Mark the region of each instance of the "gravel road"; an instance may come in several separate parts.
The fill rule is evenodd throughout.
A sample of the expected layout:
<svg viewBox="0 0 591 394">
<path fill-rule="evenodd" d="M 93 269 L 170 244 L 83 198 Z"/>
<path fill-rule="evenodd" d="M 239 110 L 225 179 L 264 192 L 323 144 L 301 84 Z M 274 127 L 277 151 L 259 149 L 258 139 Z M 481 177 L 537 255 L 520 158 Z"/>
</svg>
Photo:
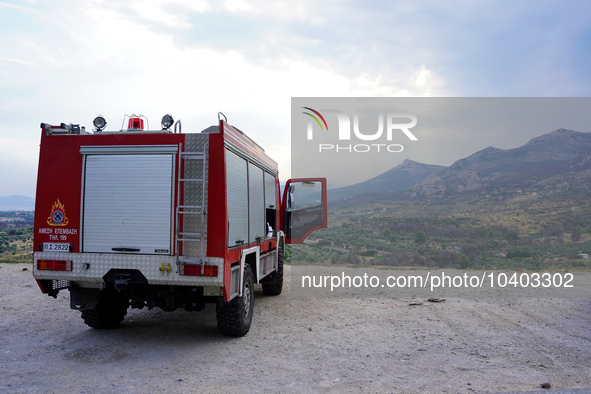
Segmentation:
<svg viewBox="0 0 591 394">
<path fill-rule="evenodd" d="M 215 308 L 209 304 L 204 312 L 131 310 L 120 329 L 100 331 L 86 327 L 77 312 L 69 309 L 69 293 L 61 292 L 56 300 L 41 293 L 32 277 L 30 264 L 0 264 L 0 392 L 216 392 L 505 392 L 534 391 L 591 392 L 591 298 L 521 298 L 483 299 L 449 298 L 439 303 L 405 299 L 357 297 L 307 298 L 292 296 L 291 285 L 279 297 L 265 297 L 258 291 L 251 332 L 243 338 L 226 338 L 218 334 L 215 321 Z M 580 273 L 587 283 L 591 283 L 591 273 Z M 542 383 L 550 383 L 550 390 L 540 388 Z M 285 266 L 289 285 L 290 266 Z"/>
</svg>

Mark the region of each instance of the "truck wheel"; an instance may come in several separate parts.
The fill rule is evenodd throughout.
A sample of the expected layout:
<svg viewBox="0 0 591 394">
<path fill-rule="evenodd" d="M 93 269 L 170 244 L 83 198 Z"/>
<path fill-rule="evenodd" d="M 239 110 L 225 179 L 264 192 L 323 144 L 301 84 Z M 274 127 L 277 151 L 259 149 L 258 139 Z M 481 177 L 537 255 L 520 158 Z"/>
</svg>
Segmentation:
<svg viewBox="0 0 591 394">
<path fill-rule="evenodd" d="M 243 286 L 242 291 L 242 296 L 237 296 L 229 302 L 218 301 L 216 308 L 216 314 L 217 326 L 220 333 L 227 336 L 240 337 L 246 335 L 250 328 L 252 320 L 254 305 L 254 282 L 252 270 L 250 265 L 246 264 L 244 268 Z"/>
<path fill-rule="evenodd" d="M 88 326 L 98 329 L 108 329 L 118 327 L 123 320 L 127 312 L 128 303 L 126 299 L 117 294 L 112 294 L 106 293 L 102 295 L 101 300 L 94 309 L 83 310 L 81 317 Z"/>
<path fill-rule="evenodd" d="M 281 294 L 283 286 L 284 260 L 283 248 L 278 249 L 278 250 L 278 262 L 277 271 L 271 274 L 271 278 L 269 278 L 269 283 L 262 283 L 262 290 L 264 295 L 275 296 Z"/>
</svg>

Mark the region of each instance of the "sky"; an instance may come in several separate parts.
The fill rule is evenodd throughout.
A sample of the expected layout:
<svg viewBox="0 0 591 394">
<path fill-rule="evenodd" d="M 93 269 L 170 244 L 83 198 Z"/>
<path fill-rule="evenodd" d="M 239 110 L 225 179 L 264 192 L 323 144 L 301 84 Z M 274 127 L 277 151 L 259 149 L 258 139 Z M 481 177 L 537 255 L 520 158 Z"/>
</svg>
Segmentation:
<svg viewBox="0 0 591 394">
<path fill-rule="evenodd" d="M 91 130 L 93 117 L 101 113 L 108 121 L 107 129 L 119 130 L 125 114 L 140 113 L 148 118 L 151 128 L 158 128 L 162 115 L 168 113 L 181 120 L 184 132 L 198 132 L 216 123 L 219 110 L 260 145 L 278 162 L 282 180 L 291 175 L 290 150 L 291 97 L 589 97 L 591 90 L 591 2 L 585 0 L 553 1 L 419 1 L 242 1 L 148 0 L 144 1 L 70 0 L 0 0 L 0 167 L 0 196 L 21 195 L 35 197 L 40 122 L 81 124 Z"/>
</svg>

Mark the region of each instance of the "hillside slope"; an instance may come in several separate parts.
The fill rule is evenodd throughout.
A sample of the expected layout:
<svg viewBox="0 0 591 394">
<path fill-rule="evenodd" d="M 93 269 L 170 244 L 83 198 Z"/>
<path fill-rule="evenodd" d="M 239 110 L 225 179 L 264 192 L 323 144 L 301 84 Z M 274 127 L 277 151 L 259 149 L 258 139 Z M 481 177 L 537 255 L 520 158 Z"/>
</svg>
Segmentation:
<svg viewBox="0 0 591 394">
<path fill-rule="evenodd" d="M 431 175 L 439 172 L 447 167 L 442 166 L 425 164 L 407 159 L 399 165 L 369 180 L 345 187 L 328 190 L 328 199 L 332 201 L 348 198 L 365 193 L 375 193 L 399 191 L 411 188 L 416 184 Z"/>
<path fill-rule="evenodd" d="M 411 197 L 421 196 L 438 198 L 454 196 L 461 193 L 474 192 L 492 195 L 500 195 L 508 193 L 534 193 L 557 196 L 582 197 L 588 196 L 591 191 L 591 133 L 584 133 L 563 129 L 559 129 L 550 133 L 534 138 L 521 147 L 507 150 L 489 147 L 457 161 L 449 167 L 436 174 L 432 174 L 412 187 Z"/>
</svg>

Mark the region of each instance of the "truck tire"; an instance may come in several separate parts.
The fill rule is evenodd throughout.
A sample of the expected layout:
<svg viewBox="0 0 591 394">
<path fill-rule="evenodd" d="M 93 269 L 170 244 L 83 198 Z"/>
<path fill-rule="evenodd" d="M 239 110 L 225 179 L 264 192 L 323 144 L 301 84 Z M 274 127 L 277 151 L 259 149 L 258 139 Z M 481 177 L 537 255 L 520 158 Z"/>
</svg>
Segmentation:
<svg viewBox="0 0 591 394">
<path fill-rule="evenodd" d="M 250 265 L 246 264 L 244 268 L 243 286 L 242 291 L 242 296 L 238 296 L 228 302 L 218 301 L 216 308 L 216 314 L 217 326 L 220 333 L 227 336 L 238 337 L 246 335 L 250 328 L 252 320 L 254 305 L 254 279 L 252 270 Z"/>
<path fill-rule="evenodd" d="M 118 294 L 104 293 L 101 297 L 101 301 L 97 304 L 96 308 L 83 310 L 81 316 L 85 323 L 92 328 L 101 329 L 109 329 L 118 327 L 123 320 L 127 312 L 128 302 L 125 298 Z"/>
<path fill-rule="evenodd" d="M 280 295 L 282 291 L 283 285 L 284 263 L 284 257 L 283 248 L 278 248 L 278 262 L 277 271 L 271 274 L 268 283 L 262 283 L 262 290 L 264 295 L 273 296 Z"/>
</svg>

